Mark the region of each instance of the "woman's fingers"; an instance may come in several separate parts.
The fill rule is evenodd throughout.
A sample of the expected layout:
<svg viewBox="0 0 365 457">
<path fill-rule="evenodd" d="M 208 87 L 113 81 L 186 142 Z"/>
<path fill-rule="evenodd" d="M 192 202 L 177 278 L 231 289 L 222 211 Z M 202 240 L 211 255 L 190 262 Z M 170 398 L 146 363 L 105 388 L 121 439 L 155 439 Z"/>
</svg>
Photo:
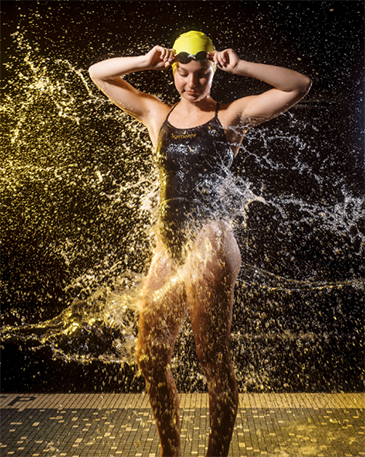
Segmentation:
<svg viewBox="0 0 365 457">
<path fill-rule="evenodd" d="M 160 48 L 162 49 L 161 56 L 161 60 L 163 60 L 165 62 L 172 62 L 174 57 L 174 50 L 172 49 L 164 48 Z"/>
<path fill-rule="evenodd" d="M 239 60 L 240 60 L 237 55 L 233 49 L 226 49 L 222 51 L 215 51 L 212 53 L 208 53 L 208 57 L 221 69 L 228 72 L 233 72 Z"/>
<path fill-rule="evenodd" d="M 228 61 L 227 58 L 226 51 L 213 51 L 215 52 L 208 53 L 208 58 L 214 62 L 217 66 L 222 68 L 222 67 L 226 66 Z"/>
<path fill-rule="evenodd" d="M 159 70 L 167 69 L 172 63 L 174 59 L 174 52 L 172 49 L 168 49 L 157 45 L 147 54 L 151 64 L 151 68 Z"/>
</svg>

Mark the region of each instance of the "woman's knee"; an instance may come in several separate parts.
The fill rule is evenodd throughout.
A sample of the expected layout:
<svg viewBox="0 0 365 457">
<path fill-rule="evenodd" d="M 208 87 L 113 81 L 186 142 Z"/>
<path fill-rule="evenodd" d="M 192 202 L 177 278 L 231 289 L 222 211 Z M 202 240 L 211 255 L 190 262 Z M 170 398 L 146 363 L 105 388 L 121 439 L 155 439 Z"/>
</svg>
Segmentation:
<svg viewBox="0 0 365 457">
<path fill-rule="evenodd" d="M 155 379 L 164 375 L 170 366 L 171 356 L 173 349 L 173 343 L 167 339 L 156 337 L 152 334 L 144 335 L 139 337 L 136 353 L 136 361 L 146 379 Z"/>
<path fill-rule="evenodd" d="M 200 364 L 207 378 L 216 377 L 224 377 L 231 371 L 232 365 L 232 357 L 229 348 L 225 346 L 217 348 L 204 346 L 202 347 L 197 346 L 197 353 Z"/>
</svg>

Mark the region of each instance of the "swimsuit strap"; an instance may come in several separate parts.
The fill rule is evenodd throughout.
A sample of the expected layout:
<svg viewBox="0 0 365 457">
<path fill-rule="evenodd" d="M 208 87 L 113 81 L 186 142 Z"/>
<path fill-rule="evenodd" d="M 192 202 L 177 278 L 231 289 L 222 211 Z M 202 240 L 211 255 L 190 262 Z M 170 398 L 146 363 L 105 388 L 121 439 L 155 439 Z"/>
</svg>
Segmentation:
<svg viewBox="0 0 365 457">
<path fill-rule="evenodd" d="M 218 113 L 220 104 L 221 103 L 217 102 L 215 116 L 215 118 L 218 118 Z"/>
<path fill-rule="evenodd" d="M 164 123 L 166 123 L 168 120 L 173 110 L 176 108 L 177 104 L 175 104 L 168 114 L 166 118 Z"/>
</svg>

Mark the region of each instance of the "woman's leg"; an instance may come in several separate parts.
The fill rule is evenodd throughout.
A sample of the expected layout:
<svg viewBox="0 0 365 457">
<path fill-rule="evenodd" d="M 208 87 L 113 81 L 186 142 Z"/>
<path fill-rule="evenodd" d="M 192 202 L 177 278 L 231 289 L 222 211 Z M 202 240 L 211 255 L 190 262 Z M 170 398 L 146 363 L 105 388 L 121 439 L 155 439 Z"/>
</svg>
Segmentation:
<svg viewBox="0 0 365 457">
<path fill-rule="evenodd" d="M 179 408 L 177 389 L 170 368 L 171 359 L 176 338 L 184 318 L 186 309 L 186 304 L 184 288 L 175 268 L 166 254 L 160 250 L 156 255 L 153 261 L 148 275 L 145 281 L 142 295 L 137 352 L 137 361 L 144 375 L 152 409 L 155 417 L 162 448 L 162 456 L 176 457 L 180 456 Z"/>
<path fill-rule="evenodd" d="M 200 272 L 187 283 L 187 294 L 197 352 L 202 367 L 207 379 L 209 395 L 210 421 L 210 432 L 207 456 L 227 456 L 232 435 L 238 406 L 238 391 L 230 354 L 230 333 L 231 325 L 234 287 L 240 266 L 241 259 L 238 247 L 231 230 L 224 222 L 207 225 L 199 236 L 197 242 L 199 255 L 191 259 L 193 266 L 192 270 Z"/>
</svg>

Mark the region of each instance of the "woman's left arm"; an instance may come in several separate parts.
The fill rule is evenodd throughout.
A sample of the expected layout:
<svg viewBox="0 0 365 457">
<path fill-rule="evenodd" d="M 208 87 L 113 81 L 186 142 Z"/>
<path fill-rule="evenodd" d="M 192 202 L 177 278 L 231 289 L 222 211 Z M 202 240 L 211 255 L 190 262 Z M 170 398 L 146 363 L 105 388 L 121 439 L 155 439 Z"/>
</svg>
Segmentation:
<svg viewBox="0 0 365 457">
<path fill-rule="evenodd" d="M 253 63 L 240 59 L 232 49 L 227 49 L 221 52 L 216 51 L 210 54 L 209 56 L 221 70 L 225 71 L 232 74 L 250 77 L 261 80 L 275 88 L 258 95 L 245 97 L 232 103 L 231 108 L 240 112 L 241 116 L 246 118 L 249 117 L 252 124 L 258 124 L 277 116 L 287 110 L 305 96 L 311 88 L 311 79 L 300 73 L 286 68 L 263 64 Z"/>
</svg>

